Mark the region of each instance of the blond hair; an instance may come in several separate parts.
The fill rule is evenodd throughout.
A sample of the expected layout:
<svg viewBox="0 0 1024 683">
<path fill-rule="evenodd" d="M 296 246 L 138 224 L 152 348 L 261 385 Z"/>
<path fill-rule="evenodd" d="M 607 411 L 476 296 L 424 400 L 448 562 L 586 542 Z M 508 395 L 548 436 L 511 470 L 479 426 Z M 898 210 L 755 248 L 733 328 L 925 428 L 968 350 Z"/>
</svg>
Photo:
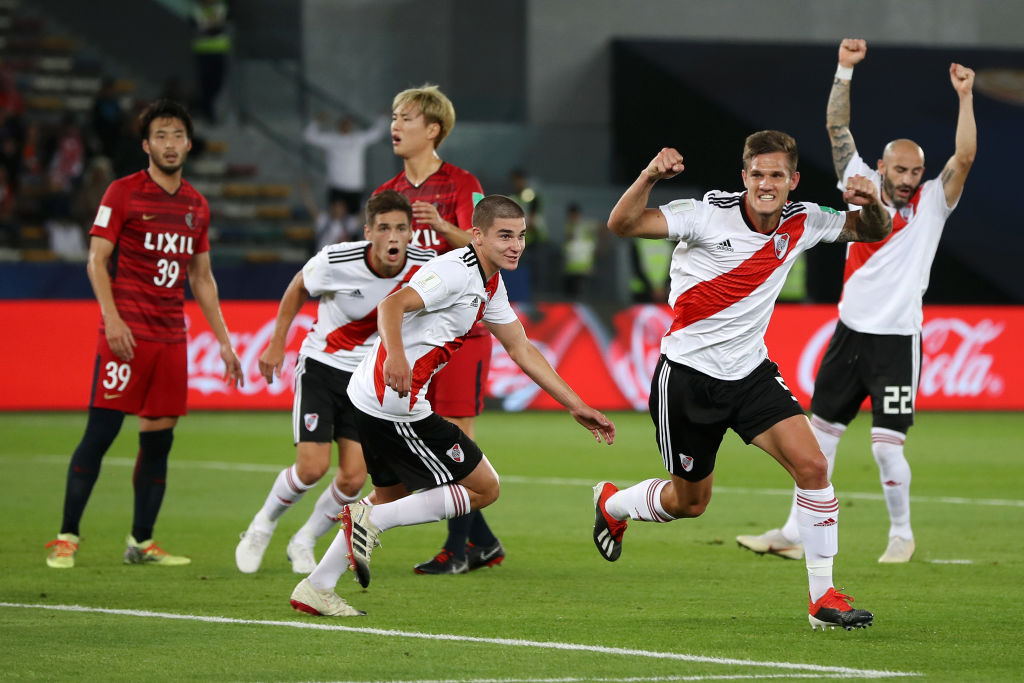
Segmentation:
<svg viewBox="0 0 1024 683">
<path fill-rule="evenodd" d="M 415 105 L 423 115 L 426 124 L 435 123 L 439 125 L 439 132 L 434 141 L 435 150 L 455 126 L 455 111 L 453 105 L 447 96 L 443 94 L 437 85 L 427 83 L 417 88 L 407 89 L 395 95 L 391 110 L 396 111 L 410 105 Z"/>
</svg>

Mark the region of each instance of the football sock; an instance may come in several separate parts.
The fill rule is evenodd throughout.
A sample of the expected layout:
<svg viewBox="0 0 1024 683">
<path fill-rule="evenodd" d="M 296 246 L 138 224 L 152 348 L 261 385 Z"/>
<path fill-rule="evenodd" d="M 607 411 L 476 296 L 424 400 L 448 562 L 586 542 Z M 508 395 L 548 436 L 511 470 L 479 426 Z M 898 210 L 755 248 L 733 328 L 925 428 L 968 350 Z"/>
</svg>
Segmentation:
<svg viewBox="0 0 1024 683">
<path fill-rule="evenodd" d="M 139 432 L 139 448 L 133 477 L 134 493 L 134 514 L 132 534 L 138 542 L 152 539 L 154 525 L 160 509 L 165 492 L 169 453 L 173 442 L 173 429 Z"/>
<path fill-rule="evenodd" d="M 73 453 L 68 467 L 61 533 L 79 534 L 79 524 L 94 485 L 98 477 L 102 459 L 119 432 L 124 418 L 124 412 L 100 408 L 90 408 L 85 431 L 81 440 Z"/>
<path fill-rule="evenodd" d="M 333 590 L 341 577 L 350 566 L 348 543 L 346 539 L 344 529 L 339 528 L 336 536 L 313 571 L 308 578 L 311 584 L 318 590 Z"/>
<path fill-rule="evenodd" d="M 470 508 L 469 493 L 463 486 L 458 484 L 451 484 L 418 492 L 392 502 L 375 505 L 370 510 L 369 521 L 382 531 L 399 526 L 408 526 L 466 515 Z"/>
<path fill-rule="evenodd" d="M 276 526 L 277 520 L 296 502 L 300 500 L 308 490 L 314 487 L 316 483 L 304 485 L 297 475 L 296 466 L 292 465 L 282 470 L 278 475 L 268 495 L 262 508 L 254 520 L 261 531 L 272 532 Z"/>
<path fill-rule="evenodd" d="M 476 517 L 481 516 L 480 511 L 473 511 L 468 514 L 449 519 L 447 520 L 448 534 L 443 547 L 449 551 L 456 559 L 460 560 L 465 557 L 465 550 L 467 542 Z"/>
<path fill-rule="evenodd" d="M 498 540 L 491 530 L 480 510 L 475 510 L 468 516 L 472 518 L 472 525 L 469 532 L 468 541 L 477 546 L 484 547 L 489 547 L 494 545 Z"/>
<path fill-rule="evenodd" d="M 909 493 L 911 481 L 911 470 L 904 454 L 905 434 L 884 428 L 873 427 L 871 431 L 872 451 L 879 468 L 880 479 L 890 518 L 889 537 L 898 536 L 913 541 L 913 535 L 910 522 L 910 506 Z"/>
<path fill-rule="evenodd" d="M 664 510 L 660 498 L 662 490 L 670 482 L 662 479 L 648 479 L 628 488 L 621 490 L 609 497 L 604 507 L 612 517 L 620 520 L 628 518 L 641 521 L 668 522 L 675 519 Z"/>
<path fill-rule="evenodd" d="M 335 481 L 331 481 L 330 485 L 325 489 L 316 502 L 313 512 L 305 523 L 295 535 L 314 541 L 322 537 L 335 525 L 341 513 L 342 508 L 347 504 L 356 502 L 360 498 L 359 494 L 351 497 L 347 496 L 338 489 Z"/>
<path fill-rule="evenodd" d="M 846 424 L 829 422 L 817 416 L 812 414 L 811 419 L 811 426 L 820 448 L 827 460 L 827 476 L 831 482 L 838 445 L 841 438 L 846 429 Z M 781 530 L 782 535 L 789 541 L 795 543 L 800 541 L 800 535 L 797 520 L 797 510 L 796 491 L 794 490 L 789 516 Z"/>
<path fill-rule="evenodd" d="M 808 574 L 810 597 L 812 602 L 816 602 L 833 585 L 832 578 L 833 557 L 838 553 L 838 502 L 835 497 L 833 488 L 830 483 L 825 489 L 811 490 L 797 488 L 798 520 L 800 539 L 803 543 Z"/>
</svg>

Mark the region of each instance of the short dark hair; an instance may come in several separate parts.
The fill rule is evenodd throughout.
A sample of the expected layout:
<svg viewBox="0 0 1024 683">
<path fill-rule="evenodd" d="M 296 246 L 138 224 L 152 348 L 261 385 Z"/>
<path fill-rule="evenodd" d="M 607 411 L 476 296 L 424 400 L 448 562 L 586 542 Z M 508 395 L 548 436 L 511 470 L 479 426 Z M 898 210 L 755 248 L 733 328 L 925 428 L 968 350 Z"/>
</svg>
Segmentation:
<svg viewBox="0 0 1024 683">
<path fill-rule="evenodd" d="M 484 197 L 477 203 L 473 211 L 472 222 L 473 226 L 478 228 L 485 232 L 493 225 L 496 219 L 503 218 L 526 218 L 523 209 L 513 200 L 507 196 L 495 194 Z"/>
<path fill-rule="evenodd" d="M 404 211 L 411 225 L 412 219 L 412 209 L 409 200 L 402 194 L 394 190 L 385 190 L 373 196 L 367 201 L 365 211 L 365 225 L 372 227 L 374 224 L 374 220 L 377 215 L 397 210 Z"/>
<path fill-rule="evenodd" d="M 188 139 L 193 139 L 193 122 L 188 110 L 181 104 L 171 99 L 158 99 L 149 105 L 140 115 L 140 135 L 143 140 L 147 140 L 149 136 L 151 123 L 156 119 L 167 118 L 176 118 L 182 121 L 186 129 Z"/>
<path fill-rule="evenodd" d="M 789 170 L 792 173 L 796 171 L 798 160 L 798 150 L 796 140 L 791 136 L 783 132 L 775 130 L 762 130 L 748 136 L 745 142 L 742 161 L 744 170 L 747 170 L 753 157 L 763 154 L 782 152 L 787 155 Z"/>
</svg>

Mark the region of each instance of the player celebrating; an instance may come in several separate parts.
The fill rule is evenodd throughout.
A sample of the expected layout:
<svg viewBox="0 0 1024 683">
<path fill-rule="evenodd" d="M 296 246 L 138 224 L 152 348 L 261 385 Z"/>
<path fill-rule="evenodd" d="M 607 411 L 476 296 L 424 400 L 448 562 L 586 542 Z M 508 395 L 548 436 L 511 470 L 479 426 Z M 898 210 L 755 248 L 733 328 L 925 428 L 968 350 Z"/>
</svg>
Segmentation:
<svg viewBox="0 0 1024 683">
<path fill-rule="evenodd" d="M 427 391 L 433 375 L 453 356 L 475 323 L 482 320 L 525 373 L 560 403 L 601 442 L 613 443 L 615 427 L 604 415 L 586 405 L 558 375 L 529 340 L 510 303 L 498 270 L 515 270 L 524 249 L 526 228 L 523 210 L 508 197 L 493 195 L 480 201 L 473 214 L 472 244 L 433 259 L 411 279 L 409 286 L 384 299 L 377 309 L 380 337 L 354 373 L 347 392 L 354 406 L 366 461 L 375 489 L 376 505 L 353 503 L 342 511 L 343 527 L 315 570 L 295 588 L 290 601 L 295 609 L 317 615 L 353 616 L 361 614 L 333 592 L 338 581 L 352 560 L 360 585 L 368 586 L 370 556 L 378 536 L 388 529 L 456 517 L 496 501 L 499 491 L 498 476 L 475 442 L 460 429 L 431 410 Z"/>
<path fill-rule="evenodd" d="M 56 568 L 73 568 L 79 544 L 79 524 L 105 455 L 120 430 L 126 412 L 139 415 L 139 450 L 134 473 L 134 517 L 123 562 L 169 566 L 189 564 L 190 558 L 168 554 L 151 539 L 166 487 L 167 463 L 177 419 L 186 413 L 187 381 L 186 335 L 183 305 L 186 272 L 194 296 L 219 343 L 229 385 L 242 385 L 243 375 L 220 310 L 217 288 L 210 266 L 208 233 L 210 212 L 206 199 L 182 178 L 182 168 L 192 145 L 193 122 L 183 106 L 168 100 L 155 101 L 141 116 L 142 147 L 149 157 L 149 168 L 113 182 L 105 192 L 91 231 L 87 272 L 102 315 L 86 431 L 69 462 L 61 533 L 49 544 L 48 566 Z"/>
<path fill-rule="evenodd" d="M 610 214 L 608 225 L 618 236 L 677 240 L 672 258 L 670 302 L 675 318 L 661 345 L 661 355 L 652 378 L 650 410 L 660 451 L 671 480 L 650 479 L 620 491 L 610 481 L 595 485 L 595 545 L 608 561 L 618 560 L 628 519 L 661 522 L 702 515 L 712 495 L 712 474 L 719 445 L 727 427 L 775 458 L 793 476 L 798 490 L 800 532 L 806 548 L 810 593 L 809 618 L 812 628 L 841 626 L 848 629 L 872 624 L 872 613 L 849 606 L 849 597 L 835 591 L 832 580 L 833 557 L 837 554 L 838 503 L 826 473 L 826 464 L 800 407 L 767 354 L 763 338 L 777 296 L 796 257 L 820 241 L 878 241 L 889 233 L 892 224 L 870 180 L 857 175 L 847 180 L 844 198 L 862 210 L 842 213 L 813 204 L 786 201 L 799 182 L 796 140 L 779 131 L 762 131 L 749 136 L 743 149 L 744 193 L 710 192 L 702 200 L 680 199 L 654 210 L 645 208 L 657 180 L 674 177 L 684 169 L 682 156 L 675 149 L 663 148 L 620 199 Z"/>
<path fill-rule="evenodd" d="M 403 193 L 414 205 L 413 245 L 441 254 L 468 245 L 475 197 L 483 196 L 480 184 L 472 174 L 440 159 L 436 151 L 455 124 L 455 110 L 450 100 L 433 84 L 400 92 L 393 100 L 392 140 L 394 152 L 404 160 L 404 170 L 376 190 L 392 189 Z M 475 438 L 475 418 L 483 410 L 483 396 L 490 367 L 491 341 L 483 325 L 475 325 L 459 352 L 432 381 L 429 399 L 436 412 L 457 425 L 471 438 Z M 441 551 L 432 559 L 417 565 L 414 570 L 421 574 L 457 574 L 501 563 L 505 554 L 500 541 L 493 535 L 481 512 L 475 511 L 466 516 L 448 520 L 448 536 Z"/>
<path fill-rule="evenodd" d="M 910 466 L 903 452 L 906 435 L 913 422 L 921 356 L 922 300 L 944 224 L 957 204 L 976 153 L 977 139 L 973 102 L 974 71 L 955 63 L 949 68 L 951 82 L 960 100 L 953 155 L 946 163 L 939 177 L 923 183 L 924 153 L 912 140 L 899 139 L 888 142 L 874 171 L 858 155 L 850 129 L 850 91 L 853 67 L 866 56 L 865 40 L 844 39 L 839 48 L 839 63 L 828 103 L 826 119 L 840 189 L 852 175 L 865 175 L 876 185 L 895 225 L 890 237 L 876 244 L 848 244 L 839 319 L 816 378 L 811 405 L 811 426 L 832 471 L 839 440 L 866 397 L 870 397 L 872 410 L 871 448 L 878 467 L 890 520 L 887 548 L 877 561 L 884 563 L 904 563 L 910 560 L 916 547 L 910 521 Z M 738 544 L 754 551 L 798 560 L 804 552 L 798 531 L 795 499 L 784 527 L 756 536 L 737 536 Z"/>
<path fill-rule="evenodd" d="M 411 276 L 434 255 L 430 251 L 406 248 L 411 238 L 412 209 L 406 197 L 394 191 L 385 191 L 372 197 L 366 204 L 365 240 L 326 246 L 296 274 L 282 298 L 269 345 L 259 358 L 259 369 L 268 383 L 281 375 L 289 327 L 309 296 L 320 297 L 316 321 L 302 344 L 296 366 L 292 432 L 297 449 L 296 462 L 279 473 L 263 505 L 241 537 L 235 551 L 236 565 L 244 574 L 257 572 L 279 518 L 322 478 L 330 466 L 331 440 L 338 443 L 338 474 L 317 501 L 309 519 L 289 541 L 286 552 L 295 573 L 308 574 L 316 567 L 313 551 L 316 541 L 330 530 L 345 504 L 357 501 L 366 478 L 366 469 L 350 402 L 345 392 L 354 369 L 376 339 L 377 304 L 386 296 L 406 284 Z"/>
</svg>

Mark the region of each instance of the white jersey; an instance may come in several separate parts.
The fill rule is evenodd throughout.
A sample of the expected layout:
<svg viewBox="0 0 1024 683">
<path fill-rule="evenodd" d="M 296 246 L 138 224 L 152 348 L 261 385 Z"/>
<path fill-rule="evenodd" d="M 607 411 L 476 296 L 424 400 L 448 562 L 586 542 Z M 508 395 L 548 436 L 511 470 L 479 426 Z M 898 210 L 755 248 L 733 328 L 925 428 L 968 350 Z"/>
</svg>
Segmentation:
<svg viewBox="0 0 1024 683">
<path fill-rule="evenodd" d="M 408 246 L 406 261 L 402 269 L 393 277 L 384 277 L 375 272 L 369 262 L 369 252 L 373 244 L 367 240 L 329 245 L 312 257 L 303 268 L 302 272 L 305 288 L 311 296 L 320 297 L 316 320 L 300 347 L 300 355 L 348 372 L 352 372 L 377 338 L 377 304 L 388 295 L 404 286 L 416 271 L 433 257 L 433 252 Z"/>
<path fill-rule="evenodd" d="M 383 368 L 386 352 L 378 337 L 372 349 L 358 365 L 348 386 L 348 394 L 354 405 L 363 412 L 379 418 L 402 422 L 416 421 L 429 416 L 431 409 L 426 393 L 431 377 L 446 364 L 453 353 L 461 347 L 470 330 L 477 321 L 505 324 L 517 321 L 518 317 L 512 308 L 499 272 L 486 281 L 477 255 L 471 246 L 453 250 L 430 261 L 411 278 L 408 286 L 416 290 L 424 302 L 424 309 L 406 314 L 402 323 L 402 338 L 406 355 L 412 369 L 412 385 L 410 395 L 402 398 L 383 381 Z"/>
<path fill-rule="evenodd" d="M 839 308 L 839 318 L 848 327 L 861 333 L 908 335 L 921 333 L 923 319 L 922 298 L 928 286 L 930 271 L 945 222 L 955 207 L 948 207 L 941 182 L 936 178 L 921 184 L 906 206 L 898 212 L 892 207 L 886 207 L 893 219 L 893 231 L 885 240 L 873 243 L 850 243 L 847 248 L 843 290 Z M 847 165 L 838 188 L 845 189 L 846 180 L 854 174 L 870 178 L 881 193 L 881 174 L 866 164 L 858 154 Z"/>
<path fill-rule="evenodd" d="M 660 208 L 668 223 L 669 239 L 679 242 L 672 253 L 669 302 L 674 308 L 674 322 L 661 343 L 661 351 L 671 360 L 688 366 L 718 379 L 733 380 L 744 378 L 767 357 L 764 335 L 772 314 L 775 301 L 794 262 L 802 252 L 822 241 L 834 241 L 844 227 L 846 214 L 808 202 L 788 202 L 783 209 L 779 227 L 770 234 L 760 234 L 750 222 L 745 212 L 745 194 L 710 191 L 702 200 L 686 199 L 674 201 Z"/>
</svg>

